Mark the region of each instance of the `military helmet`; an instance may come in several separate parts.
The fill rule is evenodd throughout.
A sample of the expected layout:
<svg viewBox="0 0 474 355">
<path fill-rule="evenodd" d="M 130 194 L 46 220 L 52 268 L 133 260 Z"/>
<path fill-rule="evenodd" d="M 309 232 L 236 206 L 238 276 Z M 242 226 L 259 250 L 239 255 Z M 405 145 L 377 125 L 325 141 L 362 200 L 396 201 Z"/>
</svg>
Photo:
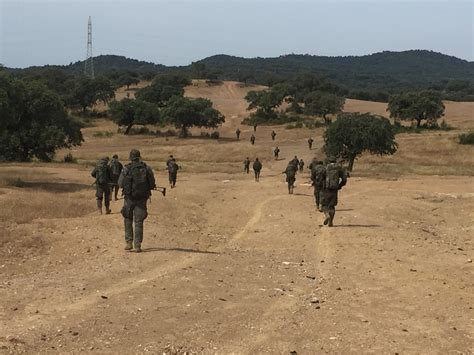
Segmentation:
<svg viewBox="0 0 474 355">
<path fill-rule="evenodd" d="M 118 159 L 118 155 L 116 154 L 114 154 L 113 157 L 113 159 Z"/>
<path fill-rule="evenodd" d="M 140 158 L 140 151 L 136 149 L 132 149 L 130 152 L 129 157 L 130 160 L 135 160 L 139 158 Z"/>
</svg>

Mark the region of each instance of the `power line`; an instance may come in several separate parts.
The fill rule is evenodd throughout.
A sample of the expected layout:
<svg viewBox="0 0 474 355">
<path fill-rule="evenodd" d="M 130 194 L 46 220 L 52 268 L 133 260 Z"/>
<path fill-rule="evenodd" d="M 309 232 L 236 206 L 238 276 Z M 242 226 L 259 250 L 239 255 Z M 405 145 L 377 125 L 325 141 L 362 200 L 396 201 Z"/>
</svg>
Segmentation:
<svg viewBox="0 0 474 355">
<path fill-rule="evenodd" d="M 93 64 L 92 43 L 92 23 L 91 18 L 89 15 L 88 23 L 88 27 L 87 46 L 87 53 L 85 63 L 84 74 L 94 79 L 94 68 Z"/>
</svg>

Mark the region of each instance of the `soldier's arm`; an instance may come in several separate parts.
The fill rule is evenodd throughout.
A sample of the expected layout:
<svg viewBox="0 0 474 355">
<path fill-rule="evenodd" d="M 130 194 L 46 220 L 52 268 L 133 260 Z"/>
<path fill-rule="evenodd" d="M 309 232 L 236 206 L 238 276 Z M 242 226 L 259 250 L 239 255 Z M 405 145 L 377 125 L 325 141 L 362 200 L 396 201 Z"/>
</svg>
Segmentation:
<svg viewBox="0 0 474 355">
<path fill-rule="evenodd" d="M 94 179 L 96 176 L 97 168 L 96 167 L 92 170 L 91 175 Z"/>
<path fill-rule="evenodd" d="M 147 166 L 147 178 L 150 189 L 155 189 L 156 187 L 156 183 L 155 179 L 154 174 L 151 168 Z"/>
<path fill-rule="evenodd" d="M 340 181 L 339 185 L 339 189 L 346 185 L 347 181 L 347 175 L 344 169 L 341 168 L 339 172 L 339 176 L 341 181 Z"/>
<path fill-rule="evenodd" d="M 124 177 L 127 171 L 126 167 L 124 167 L 123 170 L 122 170 L 118 180 L 118 183 L 117 183 L 120 188 L 123 188 L 123 183 Z"/>
</svg>

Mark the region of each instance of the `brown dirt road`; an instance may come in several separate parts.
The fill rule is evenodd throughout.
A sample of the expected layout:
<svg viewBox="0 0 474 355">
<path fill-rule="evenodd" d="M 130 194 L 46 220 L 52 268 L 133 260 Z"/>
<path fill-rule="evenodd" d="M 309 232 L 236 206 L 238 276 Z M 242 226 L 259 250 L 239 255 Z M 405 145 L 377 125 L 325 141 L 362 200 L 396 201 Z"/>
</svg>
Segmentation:
<svg viewBox="0 0 474 355">
<path fill-rule="evenodd" d="M 190 168 L 178 175 L 178 185 L 164 198 L 155 194 L 149 207 L 150 216 L 145 223 L 144 254 L 124 252 L 121 201 L 112 202 L 113 215 L 101 216 L 95 212 L 89 169 L 80 165 L 39 165 L 24 188 L 5 187 L 0 189 L 0 230 L 2 243 L 0 269 L 0 351 L 38 353 L 67 352 L 143 353 L 147 352 L 272 353 L 472 353 L 474 349 L 474 289 L 473 256 L 474 185 L 472 176 L 403 175 L 397 178 L 363 176 L 356 172 L 342 191 L 334 228 L 321 227 L 322 215 L 315 209 L 307 173 L 297 176 L 295 195 L 288 195 L 282 174 L 286 161 L 274 161 L 265 156 L 261 182 L 255 183 L 252 176 L 236 172 L 207 173 Z M 152 140 L 148 138 L 139 138 L 151 157 L 155 150 L 184 149 L 197 145 L 196 157 L 206 164 L 225 164 L 225 156 L 216 161 L 206 160 L 200 149 L 241 151 L 247 153 L 248 142 L 201 143 Z M 309 132 L 279 130 L 277 139 L 281 139 L 287 157 L 297 154 L 308 162 L 314 153 L 309 151 L 304 139 Z M 0 177 L 27 173 L 29 165 L 0 166 Z M 269 151 L 273 143 L 267 138 L 272 127 L 258 128 L 263 151 Z M 152 163 L 162 184 L 166 181 L 160 154 Z M 98 143 L 87 135 L 86 144 L 76 152 L 89 154 Z"/>
</svg>

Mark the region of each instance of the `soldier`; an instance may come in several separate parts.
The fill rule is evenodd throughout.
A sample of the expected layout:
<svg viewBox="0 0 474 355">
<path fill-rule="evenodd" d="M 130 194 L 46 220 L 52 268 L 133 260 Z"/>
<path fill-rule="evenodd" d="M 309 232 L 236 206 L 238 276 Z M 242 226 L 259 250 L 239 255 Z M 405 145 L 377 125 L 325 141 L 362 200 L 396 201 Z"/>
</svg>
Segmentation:
<svg viewBox="0 0 474 355">
<path fill-rule="evenodd" d="M 318 164 L 318 159 L 315 157 L 314 156 L 311 162 L 308 166 L 308 168 L 311 172 L 312 171 L 314 167 Z"/>
<path fill-rule="evenodd" d="M 235 132 L 237 139 L 238 141 L 240 139 L 240 135 L 241 131 L 238 127 Z"/>
<path fill-rule="evenodd" d="M 253 146 L 255 142 L 255 136 L 252 134 L 250 138 L 250 141 Z"/>
<path fill-rule="evenodd" d="M 140 153 L 137 149 L 132 149 L 129 156 L 131 163 L 127 164 L 122 171 L 119 180 L 119 185 L 125 194 L 124 203 L 121 213 L 124 218 L 126 250 L 128 251 L 134 248 L 137 253 L 142 251 L 141 246 L 143 239 L 143 223 L 147 216 L 147 201 L 151 195 L 151 190 L 156 188 L 154 175 L 152 169 L 143 162 L 140 157 Z M 135 225 L 135 234 L 133 228 L 133 221 Z"/>
<path fill-rule="evenodd" d="M 257 128 L 257 124 L 256 122 L 253 126 L 254 132 L 256 132 Z"/>
<path fill-rule="evenodd" d="M 277 134 L 276 133 L 274 130 L 272 130 L 271 135 L 272 141 L 274 141 Z"/>
<path fill-rule="evenodd" d="M 111 189 L 113 193 L 114 191 L 114 200 L 117 201 L 118 199 L 118 190 L 119 192 L 118 180 L 122 171 L 123 167 L 122 163 L 118 160 L 118 156 L 119 155 L 115 154 L 109 164 L 109 168 L 111 173 L 112 184 Z"/>
<path fill-rule="evenodd" d="M 295 166 L 295 170 L 298 171 L 299 164 L 299 160 L 296 155 L 295 155 L 293 159 L 289 162 Z"/>
<path fill-rule="evenodd" d="M 170 163 L 174 158 L 173 155 L 169 155 L 169 157 L 167 161 L 166 162 L 166 166 L 168 169 L 168 167 Z"/>
<path fill-rule="evenodd" d="M 311 137 L 308 139 L 308 144 L 310 151 L 312 149 L 312 145 L 314 141 Z"/>
<path fill-rule="evenodd" d="M 259 182 L 260 173 L 262 168 L 262 165 L 258 158 L 257 156 L 253 164 L 253 168 L 255 175 L 255 181 L 258 182 Z"/>
<path fill-rule="evenodd" d="M 278 146 L 274 149 L 274 154 L 275 160 L 278 160 L 280 150 Z"/>
<path fill-rule="evenodd" d="M 104 202 L 106 210 L 106 214 L 111 214 L 110 205 L 110 186 L 112 183 L 111 173 L 108 165 L 109 161 L 109 157 L 104 157 L 98 161 L 96 167 L 92 170 L 91 175 L 95 179 L 96 191 L 97 207 L 102 215 L 102 201 L 105 200 Z"/>
<path fill-rule="evenodd" d="M 244 162 L 244 172 L 248 174 L 249 174 L 250 161 L 248 157 L 244 160 L 243 164 Z"/>
<path fill-rule="evenodd" d="M 329 225 L 327 226 L 332 227 L 335 214 L 335 207 L 338 201 L 337 199 L 338 191 L 345 185 L 347 181 L 347 177 L 345 171 L 341 166 L 336 163 L 336 158 L 332 156 L 328 158 L 329 163 L 327 165 L 325 169 L 325 173 L 323 189 L 321 195 L 321 200 L 322 210 L 325 215 L 324 225 Z"/>
<path fill-rule="evenodd" d="M 288 192 L 289 194 L 293 194 L 294 185 L 296 178 L 296 168 L 292 162 L 293 161 L 290 161 L 287 166 L 283 174 L 286 174 L 286 181 L 288 184 Z"/>
<path fill-rule="evenodd" d="M 169 175 L 169 181 L 171 188 L 174 188 L 176 184 L 177 177 L 177 173 L 179 169 L 179 167 L 177 163 L 176 164 L 176 160 L 173 156 L 173 158 L 169 160 L 167 164 L 167 168 Z"/>
<path fill-rule="evenodd" d="M 312 185 L 314 188 L 314 193 L 316 206 L 320 212 L 322 212 L 321 201 L 321 200 L 320 196 L 323 188 L 325 175 L 325 168 L 322 161 L 316 161 L 312 167 L 311 170 L 311 175 Z"/>
</svg>

